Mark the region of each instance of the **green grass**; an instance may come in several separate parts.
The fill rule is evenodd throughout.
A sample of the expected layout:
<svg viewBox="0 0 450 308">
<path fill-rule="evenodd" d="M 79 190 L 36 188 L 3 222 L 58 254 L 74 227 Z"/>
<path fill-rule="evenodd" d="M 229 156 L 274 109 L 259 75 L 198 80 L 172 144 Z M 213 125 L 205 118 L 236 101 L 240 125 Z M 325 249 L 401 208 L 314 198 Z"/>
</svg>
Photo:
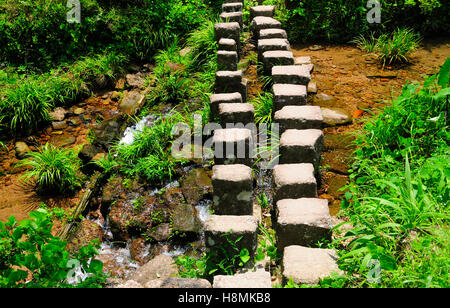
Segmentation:
<svg viewBox="0 0 450 308">
<path fill-rule="evenodd" d="M 249 102 L 254 105 L 255 111 L 255 123 L 259 124 L 260 123 L 264 123 L 269 124 L 272 122 L 273 104 L 273 94 L 269 93 L 270 92 L 265 92 L 261 94 Z"/>
<path fill-rule="evenodd" d="M 367 39 L 365 36 L 361 35 L 352 42 L 356 43 L 359 48 L 368 53 L 376 55 L 384 65 L 388 64 L 397 63 L 408 62 L 410 57 L 417 49 L 421 41 L 421 37 L 412 30 L 410 29 L 403 28 L 395 30 L 392 34 L 382 34 L 377 38 L 375 38 L 373 32 Z"/>
<path fill-rule="evenodd" d="M 347 271 L 347 283 L 351 286 L 390 287 L 449 287 L 448 273 L 450 269 L 449 254 L 449 234 L 448 222 L 450 218 L 449 204 L 450 184 L 450 140 L 447 116 L 449 97 L 448 69 L 450 61 L 448 58 L 439 75 L 428 78 L 422 86 L 415 84 L 406 84 L 401 95 L 396 98 L 381 114 L 366 123 L 356 139 L 355 161 L 351 175 L 351 182 L 342 205 L 342 215 L 346 216 L 354 228 L 334 243 L 336 247 L 344 249 L 340 251 L 340 267 Z M 374 266 L 379 267 L 380 273 L 375 280 L 369 279 L 374 272 Z"/>
<path fill-rule="evenodd" d="M 80 163 L 76 153 L 70 149 L 60 149 L 50 144 L 46 144 L 40 148 L 37 152 L 32 152 L 28 154 L 28 158 L 21 161 L 19 165 L 28 167 L 23 176 L 23 179 L 28 183 L 34 184 L 37 190 L 42 193 L 49 193 L 53 194 L 64 193 L 69 193 L 81 187 L 82 179 L 79 173 Z"/>
</svg>

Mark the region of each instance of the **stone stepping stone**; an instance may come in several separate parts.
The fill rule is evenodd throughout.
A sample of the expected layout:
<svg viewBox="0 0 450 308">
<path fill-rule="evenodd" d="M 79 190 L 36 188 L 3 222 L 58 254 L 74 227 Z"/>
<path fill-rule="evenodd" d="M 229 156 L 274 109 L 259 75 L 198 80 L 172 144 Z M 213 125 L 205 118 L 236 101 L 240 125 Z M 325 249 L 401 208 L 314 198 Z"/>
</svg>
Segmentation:
<svg viewBox="0 0 450 308">
<path fill-rule="evenodd" d="M 232 124 L 241 123 L 245 125 L 249 124 L 254 122 L 254 114 L 255 110 L 253 105 L 248 103 L 237 104 L 231 103 L 225 103 L 223 104 L 219 104 L 219 120 L 222 127 L 226 127 L 227 124 Z"/>
<path fill-rule="evenodd" d="M 289 65 L 291 66 L 273 66 L 272 71 L 273 82 L 276 84 L 291 84 L 302 85 L 306 86 L 310 83 L 311 77 L 310 72 L 303 66 Z"/>
<path fill-rule="evenodd" d="M 242 288 L 246 289 L 257 288 L 263 289 L 272 287 L 271 282 L 271 276 L 269 272 L 263 270 L 259 270 L 254 272 L 249 272 L 238 274 L 232 276 L 220 275 L 214 277 L 213 284 L 213 288 Z"/>
<path fill-rule="evenodd" d="M 224 12 L 220 14 L 220 17 L 223 22 L 235 22 L 239 23 L 240 27 L 244 26 L 243 25 L 243 15 L 241 11 L 238 11 L 234 12 Z"/>
<path fill-rule="evenodd" d="M 280 158 L 279 160 L 280 164 L 286 164 L 309 163 L 313 164 L 316 169 L 318 168 L 323 147 L 324 137 L 322 130 L 314 129 L 299 130 L 295 129 L 289 129 L 282 134 L 280 140 Z"/>
<path fill-rule="evenodd" d="M 225 3 L 222 6 L 222 11 L 225 12 L 242 12 L 243 6 L 242 2 L 234 1 L 235 2 Z"/>
<path fill-rule="evenodd" d="M 213 138 L 214 150 L 214 158 L 215 164 L 222 164 L 226 165 L 235 164 L 243 164 L 248 166 L 252 166 L 252 161 L 255 145 L 253 139 L 251 130 L 243 128 L 228 128 L 224 129 L 215 129 Z"/>
<path fill-rule="evenodd" d="M 241 28 L 238 22 L 227 22 L 223 23 L 217 23 L 214 25 L 215 33 L 215 41 L 219 41 L 223 38 L 231 39 L 235 40 L 238 49 L 240 49 L 240 34 Z"/>
<path fill-rule="evenodd" d="M 219 43 L 218 50 L 233 51 L 237 51 L 237 47 L 236 42 L 234 39 L 221 38 L 219 41 Z"/>
<path fill-rule="evenodd" d="M 272 67 L 274 66 L 281 65 L 294 65 L 294 57 L 292 52 L 290 51 L 268 51 L 263 53 L 263 58 L 262 56 L 264 67 L 264 72 L 266 75 L 270 75 L 272 71 Z"/>
<path fill-rule="evenodd" d="M 314 176 L 314 165 L 307 163 L 301 164 L 280 164 L 276 166 L 273 171 L 274 191 L 274 200 L 275 204 L 278 200 L 287 199 L 310 198 L 317 198 L 317 182 Z"/>
<path fill-rule="evenodd" d="M 283 280 L 286 284 L 291 277 L 294 283 L 299 284 L 310 284 L 308 285 L 318 284 L 319 280 L 331 275 L 332 271 L 342 275 L 343 273 L 338 267 L 337 261 L 338 257 L 335 251 L 330 249 L 310 248 L 299 246 L 289 246 L 284 249 L 284 255 L 282 263 L 283 273 Z"/>
<path fill-rule="evenodd" d="M 259 38 L 262 39 L 275 39 L 273 38 L 287 39 L 287 34 L 285 30 L 281 29 L 264 29 L 259 31 Z"/>
<path fill-rule="evenodd" d="M 331 234 L 332 222 L 327 199 L 307 198 L 301 198 L 299 199 L 287 199 L 279 200 L 276 205 L 276 210 L 277 222 L 275 226 L 277 237 L 277 243 L 279 251 L 283 251 L 285 247 L 293 245 L 308 246 L 312 246 L 322 239 L 331 240 Z"/>
<path fill-rule="evenodd" d="M 274 96 L 273 101 L 273 107 L 275 112 L 281 109 L 286 106 L 293 106 L 306 105 L 307 99 L 307 90 L 306 86 L 302 85 L 286 84 L 273 84 L 273 92 Z"/>
<path fill-rule="evenodd" d="M 236 71 L 237 69 L 238 59 L 238 55 L 236 51 L 230 51 L 218 50 L 217 53 L 217 62 L 219 70 L 228 71 Z"/>
<path fill-rule="evenodd" d="M 239 92 L 241 93 L 243 100 L 243 102 L 246 102 L 248 97 L 248 79 L 244 78 L 243 78 L 241 83 L 240 85 Z"/>
<path fill-rule="evenodd" d="M 219 215 L 210 215 L 207 219 L 204 228 L 206 249 L 211 250 L 217 249 L 220 247 L 227 248 L 231 248 L 226 238 L 234 242 L 241 237 L 241 240 L 236 245 L 239 250 L 246 248 L 249 251 L 251 258 L 254 256 L 257 245 L 257 240 L 258 220 L 253 216 L 241 216 Z M 235 253 L 235 250 L 230 250 L 229 253 Z"/>
<path fill-rule="evenodd" d="M 317 83 L 314 81 L 310 81 L 308 85 L 308 86 L 307 90 L 308 94 L 317 94 Z"/>
<path fill-rule="evenodd" d="M 253 18 L 253 19 L 251 23 L 251 30 L 253 33 L 255 39 L 258 39 L 259 34 L 260 30 L 267 29 L 281 29 L 282 27 L 282 23 L 277 20 L 273 18 L 269 17 L 261 16 L 260 16 Z"/>
<path fill-rule="evenodd" d="M 280 134 L 283 134 L 286 130 L 291 129 L 321 129 L 323 120 L 322 112 L 320 106 L 285 106 L 280 110 L 275 112 L 274 118 L 274 122 L 279 124 Z"/>
<path fill-rule="evenodd" d="M 295 65 L 302 66 L 306 69 L 305 70 L 309 71 L 311 75 L 312 72 L 313 74 L 314 68 L 314 64 L 299 64 L 295 63 Z"/>
<path fill-rule="evenodd" d="M 238 216 L 243 215 L 253 215 L 253 199 L 252 195 L 253 187 L 253 182 L 252 171 L 250 167 L 243 165 L 215 165 L 213 169 L 212 184 L 213 182 L 213 210 L 216 215 L 234 215 Z"/>
<path fill-rule="evenodd" d="M 252 20 L 256 17 L 261 17 L 259 16 L 266 17 L 273 17 L 274 15 L 275 10 L 275 6 L 269 5 L 262 5 L 258 6 L 255 6 L 250 8 L 250 19 Z"/>
<path fill-rule="evenodd" d="M 224 103 L 228 104 L 233 103 L 243 103 L 242 96 L 239 92 L 235 92 L 233 93 L 228 93 L 214 94 L 210 96 L 210 102 L 211 114 L 213 118 L 219 115 L 219 105 Z"/>
<path fill-rule="evenodd" d="M 274 38 L 276 39 L 262 39 L 258 40 L 258 53 L 259 61 L 263 60 L 262 59 L 263 53 L 269 51 L 275 51 L 279 50 L 288 51 L 290 50 L 290 45 L 287 39 L 280 39 Z"/>
<path fill-rule="evenodd" d="M 243 77 L 243 73 L 240 69 L 239 71 L 217 71 L 215 75 L 215 93 L 226 93 L 241 92 L 241 85 Z"/>
</svg>

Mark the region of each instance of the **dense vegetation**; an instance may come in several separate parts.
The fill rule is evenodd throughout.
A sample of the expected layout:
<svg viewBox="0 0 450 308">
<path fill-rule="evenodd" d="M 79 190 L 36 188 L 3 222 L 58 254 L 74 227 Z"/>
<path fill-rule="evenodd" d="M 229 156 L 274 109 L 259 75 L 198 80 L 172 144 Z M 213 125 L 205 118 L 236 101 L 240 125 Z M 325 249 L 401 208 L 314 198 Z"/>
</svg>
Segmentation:
<svg viewBox="0 0 450 308">
<path fill-rule="evenodd" d="M 351 241 L 346 250 L 342 251 L 341 259 L 343 268 L 349 273 L 351 282 L 358 286 L 369 285 L 375 287 L 448 287 L 450 233 L 448 227 L 449 217 L 450 140 L 448 116 L 450 86 L 449 79 L 450 59 L 447 59 L 439 74 L 428 78 L 423 85 L 406 83 L 401 94 L 380 115 L 368 121 L 357 136 L 356 143 L 358 147 L 351 177 L 352 181 L 343 204 L 343 213 L 354 227 L 339 242 Z M 378 275 L 373 276 L 376 271 L 375 265 L 382 271 Z"/>
</svg>

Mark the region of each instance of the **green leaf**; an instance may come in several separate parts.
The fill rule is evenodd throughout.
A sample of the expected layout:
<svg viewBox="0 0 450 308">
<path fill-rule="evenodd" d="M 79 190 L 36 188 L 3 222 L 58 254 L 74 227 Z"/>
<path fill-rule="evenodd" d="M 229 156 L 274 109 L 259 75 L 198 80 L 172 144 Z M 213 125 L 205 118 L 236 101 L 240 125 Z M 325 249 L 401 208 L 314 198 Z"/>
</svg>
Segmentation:
<svg viewBox="0 0 450 308">
<path fill-rule="evenodd" d="M 443 88 L 444 88 L 448 87 L 449 83 L 450 65 L 450 58 L 447 58 L 444 64 L 441 68 L 439 73 L 438 84 Z"/>
</svg>

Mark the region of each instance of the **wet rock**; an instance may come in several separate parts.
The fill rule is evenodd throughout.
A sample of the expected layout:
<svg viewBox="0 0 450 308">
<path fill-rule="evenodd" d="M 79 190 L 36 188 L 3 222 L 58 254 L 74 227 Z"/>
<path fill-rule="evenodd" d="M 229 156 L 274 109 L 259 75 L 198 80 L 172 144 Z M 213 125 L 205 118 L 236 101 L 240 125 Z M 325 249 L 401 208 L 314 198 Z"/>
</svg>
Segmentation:
<svg viewBox="0 0 450 308">
<path fill-rule="evenodd" d="M 311 47 L 310 45 L 309 50 L 313 51 L 317 51 L 325 49 L 324 48 L 324 47 L 320 45 L 314 45 L 312 46 Z"/>
<path fill-rule="evenodd" d="M 125 282 L 125 283 L 117 285 L 115 288 L 122 289 L 130 289 L 143 288 L 143 286 L 135 281 L 133 280 L 129 280 Z"/>
<path fill-rule="evenodd" d="M 164 223 L 152 228 L 147 234 L 150 238 L 157 242 L 161 242 L 165 241 L 169 238 L 170 234 L 170 224 L 168 223 Z"/>
<path fill-rule="evenodd" d="M 333 96 L 325 94 L 326 93 L 321 93 L 317 94 L 315 98 L 317 100 L 315 101 L 322 102 L 330 102 L 335 100 L 335 98 Z"/>
<path fill-rule="evenodd" d="M 159 255 L 138 269 L 128 278 L 135 281 L 140 284 L 143 285 L 155 279 L 164 279 L 173 276 L 178 273 L 178 269 L 174 262 L 173 258 L 169 256 L 165 255 Z"/>
<path fill-rule="evenodd" d="M 114 91 L 111 94 L 110 99 L 113 101 L 117 101 L 119 100 L 121 95 L 120 92 Z"/>
<path fill-rule="evenodd" d="M 77 126 L 81 124 L 81 122 L 80 118 L 76 117 L 69 119 L 69 123 L 74 126 Z"/>
<path fill-rule="evenodd" d="M 115 84 L 115 89 L 120 90 L 124 89 L 126 81 L 125 78 L 121 78 L 117 80 Z"/>
<path fill-rule="evenodd" d="M 175 206 L 179 204 L 186 203 L 182 190 L 178 187 L 172 187 L 168 189 L 162 194 L 162 198 L 167 206 L 172 209 L 176 207 Z"/>
<path fill-rule="evenodd" d="M 133 114 L 138 104 L 138 102 L 141 96 L 140 92 L 136 90 L 132 91 L 127 92 L 129 91 L 124 92 L 124 95 L 120 103 L 119 108 L 121 112 L 129 114 Z"/>
<path fill-rule="evenodd" d="M 181 278 L 170 277 L 163 279 L 158 279 L 152 280 L 146 283 L 144 287 L 147 288 L 204 288 L 212 288 L 211 283 L 204 279 L 197 279 Z"/>
<path fill-rule="evenodd" d="M 323 119 L 323 123 L 328 126 L 332 126 L 349 124 L 352 123 L 352 117 L 345 109 L 339 108 L 321 108 L 322 110 Z"/>
<path fill-rule="evenodd" d="M 57 108 L 56 108 L 51 112 L 49 114 L 51 120 L 54 121 L 63 121 L 65 117 L 66 112 L 64 108 L 60 107 L 59 107 Z"/>
<path fill-rule="evenodd" d="M 121 135 L 121 125 L 119 122 L 119 117 L 109 119 L 105 120 L 94 128 L 93 131 L 95 133 L 94 144 L 101 146 L 105 149 L 109 149 L 109 148 L 116 140 L 120 139 Z"/>
<path fill-rule="evenodd" d="M 145 240 L 141 238 L 136 238 L 132 243 L 130 247 L 130 252 L 131 258 L 137 262 L 141 266 L 147 263 L 151 258 L 151 257 L 149 253 L 147 245 L 145 244 Z"/>
<path fill-rule="evenodd" d="M 56 136 L 52 136 L 49 141 L 51 143 L 57 147 L 65 147 L 73 144 L 76 142 L 76 138 L 72 136 L 60 135 L 54 135 Z"/>
<path fill-rule="evenodd" d="M 98 240 L 100 244 L 103 239 L 104 231 L 100 225 L 92 221 L 85 219 L 83 219 L 77 228 L 71 240 L 67 245 L 68 250 L 72 252 L 78 252 L 81 247 L 88 245 L 92 240 Z"/>
<path fill-rule="evenodd" d="M 177 231 L 185 233 L 200 233 L 202 228 L 202 223 L 197 214 L 196 208 L 191 205 L 187 204 L 178 204 L 175 208 L 172 214 L 172 227 L 173 231 Z"/>
<path fill-rule="evenodd" d="M 91 161 L 97 154 L 102 152 L 102 149 L 94 145 L 90 144 L 84 144 L 82 148 L 78 155 L 79 157 L 85 164 Z"/>
<path fill-rule="evenodd" d="M 212 179 L 211 181 L 212 173 L 210 170 L 202 169 L 192 169 L 185 175 L 181 181 L 181 188 L 187 202 L 193 204 L 197 203 L 212 193 Z"/>
<path fill-rule="evenodd" d="M 52 122 L 52 128 L 55 130 L 62 130 L 68 127 L 68 125 L 66 121 L 60 121 L 56 122 Z"/>
<path fill-rule="evenodd" d="M 26 157 L 26 154 L 31 152 L 31 150 L 25 142 L 19 141 L 15 143 L 15 147 L 16 157 L 20 159 L 22 159 Z"/>
<path fill-rule="evenodd" d="M 132 87 L 136 87 L 142 89 L 145 87 L 144 80 L 139 72 L 136 74 L 127 74 L 126 77 L 127 84 Z"/>
<path fill-rule="evenodd" d="M 76 115 L 80 115 L 84 113 L 86 111 L 82 108 L 75 108 L 73 111 L 74 114 Z"/>
<path fill-rule="evenodd" d="M 316 94 L 317 92 L 317 85 L 315 81 L 310 81 L 312 82 L 309 82 L 308 86 L 307 91 L 309 94 Z"/>
<path fill-rule="evenodd" d="M 102 198 L 101 197 L 102 203 L 102 207 L 109 207 L 109 205 L 113 202 L 118 199 L 120 195 L 124 190 L 123 185 L 122 187 L 123 179 L 123 178 L 119 176 L 115 176 L 107 182 L 107 184 L 103 187 Z M 94 153 L 93 152 L 86 154 L 90 156 Z"/>
</svg>

